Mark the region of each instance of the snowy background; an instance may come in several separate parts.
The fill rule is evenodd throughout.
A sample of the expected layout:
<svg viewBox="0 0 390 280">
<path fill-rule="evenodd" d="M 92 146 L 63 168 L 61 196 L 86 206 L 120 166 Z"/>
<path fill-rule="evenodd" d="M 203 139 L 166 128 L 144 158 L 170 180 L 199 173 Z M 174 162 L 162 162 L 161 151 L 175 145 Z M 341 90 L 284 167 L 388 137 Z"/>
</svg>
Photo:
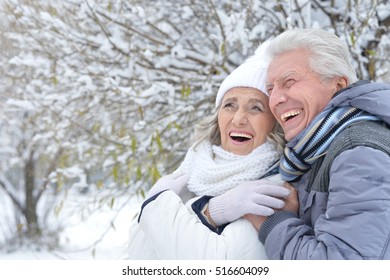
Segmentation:
<svg viewBox="0 0 390 280">
<path fill-rule="evenodd" d="M 129 228 L 135 221 L 135 217 L 139 211 L 142 200 L 139 196 L 124 197 L 112 207 L 107 204 L 103 205 L 98 201 L 84 194 L 76 193 L 68 194 L 68 196 L 63 207 L 65 210 L 58 215 L 53 214 L 48 219 L 47 224 L 53 226 L 54 229 L 63 228 L 60 234 L 57 248 L 52 248 L 48 247 L 49 241 L 44 244 L 35 244 L 25 240 L 23 244 L 15 244 L 6 246 L 0 249 L 0 260 L 121 260 L 126 259 L 127 254 L 126 249 L 126 245 L 128 241 Z M 8 235 L 4 232 L 8 227 L 4 227 L 5 223 L 12 223 L 12 206 L 3 195 L 0 198 L 0 204 L 3 210 L 0 215 L 0 220 L 2 225 L 0 235 L 0 240 L 4 241 L 4 237 Z"/>
<path fill-rule="evenodd" d="M 62 228 L 59 236 L 58 247 L 54 248 L 47 247 L 47 244 L 32 244 L 27 240 L 22 244 L 14 244 L 5 248 L 0 248 L 0 260 L 101 260 L 118 260 L 125 259 L 127 254 L 126 249 L 126 245 L 128 241 L 128 236 L 130 226 L 136 222 L 134 218 L 139 211 L 142 199 L 136 196 L 124 198 L 117 201 L 114 207 L 103 205 L 87 195 L 80 195 L 80 193 L 71 193 L 67 198 L 62 210 L 59 215 L 52 214 L 48 219 L 47 224 L 53 226 L 54 229 Z M 8 222 L 11 222 L 13 213 L 7 209 L 13 209 L 4 196 L 0 196 L 0 204 L 3 210 L 0 216 L 2 227 L 0 234 L 0 241 L 7 235 L 3 231 L 8 228 L 3 226 Z"/>
<path fill-rule="evenodd" d="M 179 164 L 188 148 L 194 124 L 214 110 L 215 94 L 221 81 L 265 40 L 291 28 L 302 27 L 321 27 L 338 35 L 347 45 L 359 77 L 363 79 L 390 82 L 390 4 L 388 0 L 334 1 L 292 0 L 265 1 L 259 0 L 153 0 L 2 0 L 0 6 L 0 259 L 126 259 L 126 247 L 129 229 L 138 211 L 145 191 L 162 175 L 172 172 Z"/>
</svg>

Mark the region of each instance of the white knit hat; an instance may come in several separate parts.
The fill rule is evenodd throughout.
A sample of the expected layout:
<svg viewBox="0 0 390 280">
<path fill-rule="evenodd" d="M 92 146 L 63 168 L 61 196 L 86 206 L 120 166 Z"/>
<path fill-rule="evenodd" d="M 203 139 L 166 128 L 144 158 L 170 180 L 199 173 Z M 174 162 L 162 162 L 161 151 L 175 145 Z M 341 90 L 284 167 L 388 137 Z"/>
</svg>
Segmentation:
<svg viewBox="0 0 390 280">
<path fill-rule="evenodd" d="M 235 87 L 250 87 L 255 88 L 259 90 L 268 96 L 265 86 L 266 75 L 267 69 L 269 62 L 269 58 L 265 54 L 265 50 L 268 45 L 268 41 L 265 41 L 262 45 L 257 48 L 254 55 L 250 57 L 242 64 L 230 73 L 224 80 L 220 86 L 216 98 L 216 108 L 220 105 L 224 96 L 226 92 Z"/>
</svg>

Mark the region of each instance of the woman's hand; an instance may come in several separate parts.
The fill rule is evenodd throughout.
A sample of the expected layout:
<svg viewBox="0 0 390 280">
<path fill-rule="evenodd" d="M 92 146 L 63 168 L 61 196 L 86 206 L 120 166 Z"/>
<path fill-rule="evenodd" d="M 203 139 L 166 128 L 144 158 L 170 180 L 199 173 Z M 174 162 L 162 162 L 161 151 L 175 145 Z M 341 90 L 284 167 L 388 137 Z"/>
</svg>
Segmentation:
<svg viewBox="0 0 390 280">
<path fill-rule="evenodd" d="M 165 190 L 171 190 L 175 192 L 175 193 L 179 195 L 187 186 L 189 178 L 190 177 L 186 174 L 178 172 L 173 172 L 175 173 L 161 177 L 149 191 L 147 195 L 147 198 L 149 198 L 156 194 Z"/>
<path fill-rule="evenodd" d="M 283 210 L 293 212 L 297 214 L 298 214 L 299 208 L 299 203 L 297 190 L 290 184 L 286 182 L 285 181 L 284 186 L 284 187 L 288 189 L 290 191 L 290 195 L 286 196 L 284 200 L 284 206 L 279 210 Z M 245 217 L 244 218 L 251 222 L 257 231 L 259 231 L 262 225 L 266 219 L 267 218 L 266 216 L 262 216 L 251 214 L 247 214 L 243 216 Z"/>
<path fill-rule="evenodd" d="M 208 210 L 209 211 L 212 222 L 218 226 L 234 221 L 246 214 L 252 214 L 264 216 L 268 216 L 273 214 L 275 209 L 281 209 L 284 205 L 284 198 L 290 195 L 290 191 L 284 187 L 263 179 L 255 181 L 245 182 L 219 196 L 210 199 Z"/>
</svg>

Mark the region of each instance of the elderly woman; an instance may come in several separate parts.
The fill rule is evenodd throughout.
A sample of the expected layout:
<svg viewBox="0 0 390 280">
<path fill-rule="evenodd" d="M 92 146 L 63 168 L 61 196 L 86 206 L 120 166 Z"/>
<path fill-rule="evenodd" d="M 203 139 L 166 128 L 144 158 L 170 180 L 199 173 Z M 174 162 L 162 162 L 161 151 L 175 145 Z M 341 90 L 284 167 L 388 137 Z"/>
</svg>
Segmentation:
<svg viewBox="0 0 390 280">
<path fill-rule="evenodd" d="M 132 228 L 129 255 L 130 259 L 267 259 L 263 246 L 258 240 L 256 231 L 249 221 L 243 217 L 247 213 L 254 213 L 265 216 L 273 214 L 275 208 L 281 208 L 284 204 L 281 199 L 289 194 L 289 190 L 274 183 L 278 177 L 276 168 L 283 144 L 283 138 L 279 127 L 268 106 L 268 97 L 264 92 L 267 63 L 263 55 L 264 47 L 260 47 L 255 54 L 231 73 L 222 83 L 216 97 L 216 111 L 214 115 L 207 118 L 196 127 L 196 142 L 189 150 L 183 162 L 173 174 L 161 178 L 150 191 L 147 199 L 144 203 L 137 224 Z M 247 189 L 249 196 L 242 197 L 235 195 L 235 188 Z M 226 224 L 226 218 L 235 222 Z M 266 177 L 266 180 L 258 180 Z"/>
</svg>

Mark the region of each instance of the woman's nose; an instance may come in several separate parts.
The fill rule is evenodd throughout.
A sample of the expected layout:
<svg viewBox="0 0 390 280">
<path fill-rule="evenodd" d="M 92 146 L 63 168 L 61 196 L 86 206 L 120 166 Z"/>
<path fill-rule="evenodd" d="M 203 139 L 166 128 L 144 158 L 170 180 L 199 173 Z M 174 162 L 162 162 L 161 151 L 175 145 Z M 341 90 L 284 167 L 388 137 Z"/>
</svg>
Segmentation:
<svg viewBox="0 0 390 280">
<path fill-rule="evenodd" d="M 235 112 L 232 122 L 235 126 L 239 126 L 244 125 L 246 124 L 248 119 L 247 118 L 247 112 L 246 112 L 243 110 L 239 110 Z"/>
</svg>

